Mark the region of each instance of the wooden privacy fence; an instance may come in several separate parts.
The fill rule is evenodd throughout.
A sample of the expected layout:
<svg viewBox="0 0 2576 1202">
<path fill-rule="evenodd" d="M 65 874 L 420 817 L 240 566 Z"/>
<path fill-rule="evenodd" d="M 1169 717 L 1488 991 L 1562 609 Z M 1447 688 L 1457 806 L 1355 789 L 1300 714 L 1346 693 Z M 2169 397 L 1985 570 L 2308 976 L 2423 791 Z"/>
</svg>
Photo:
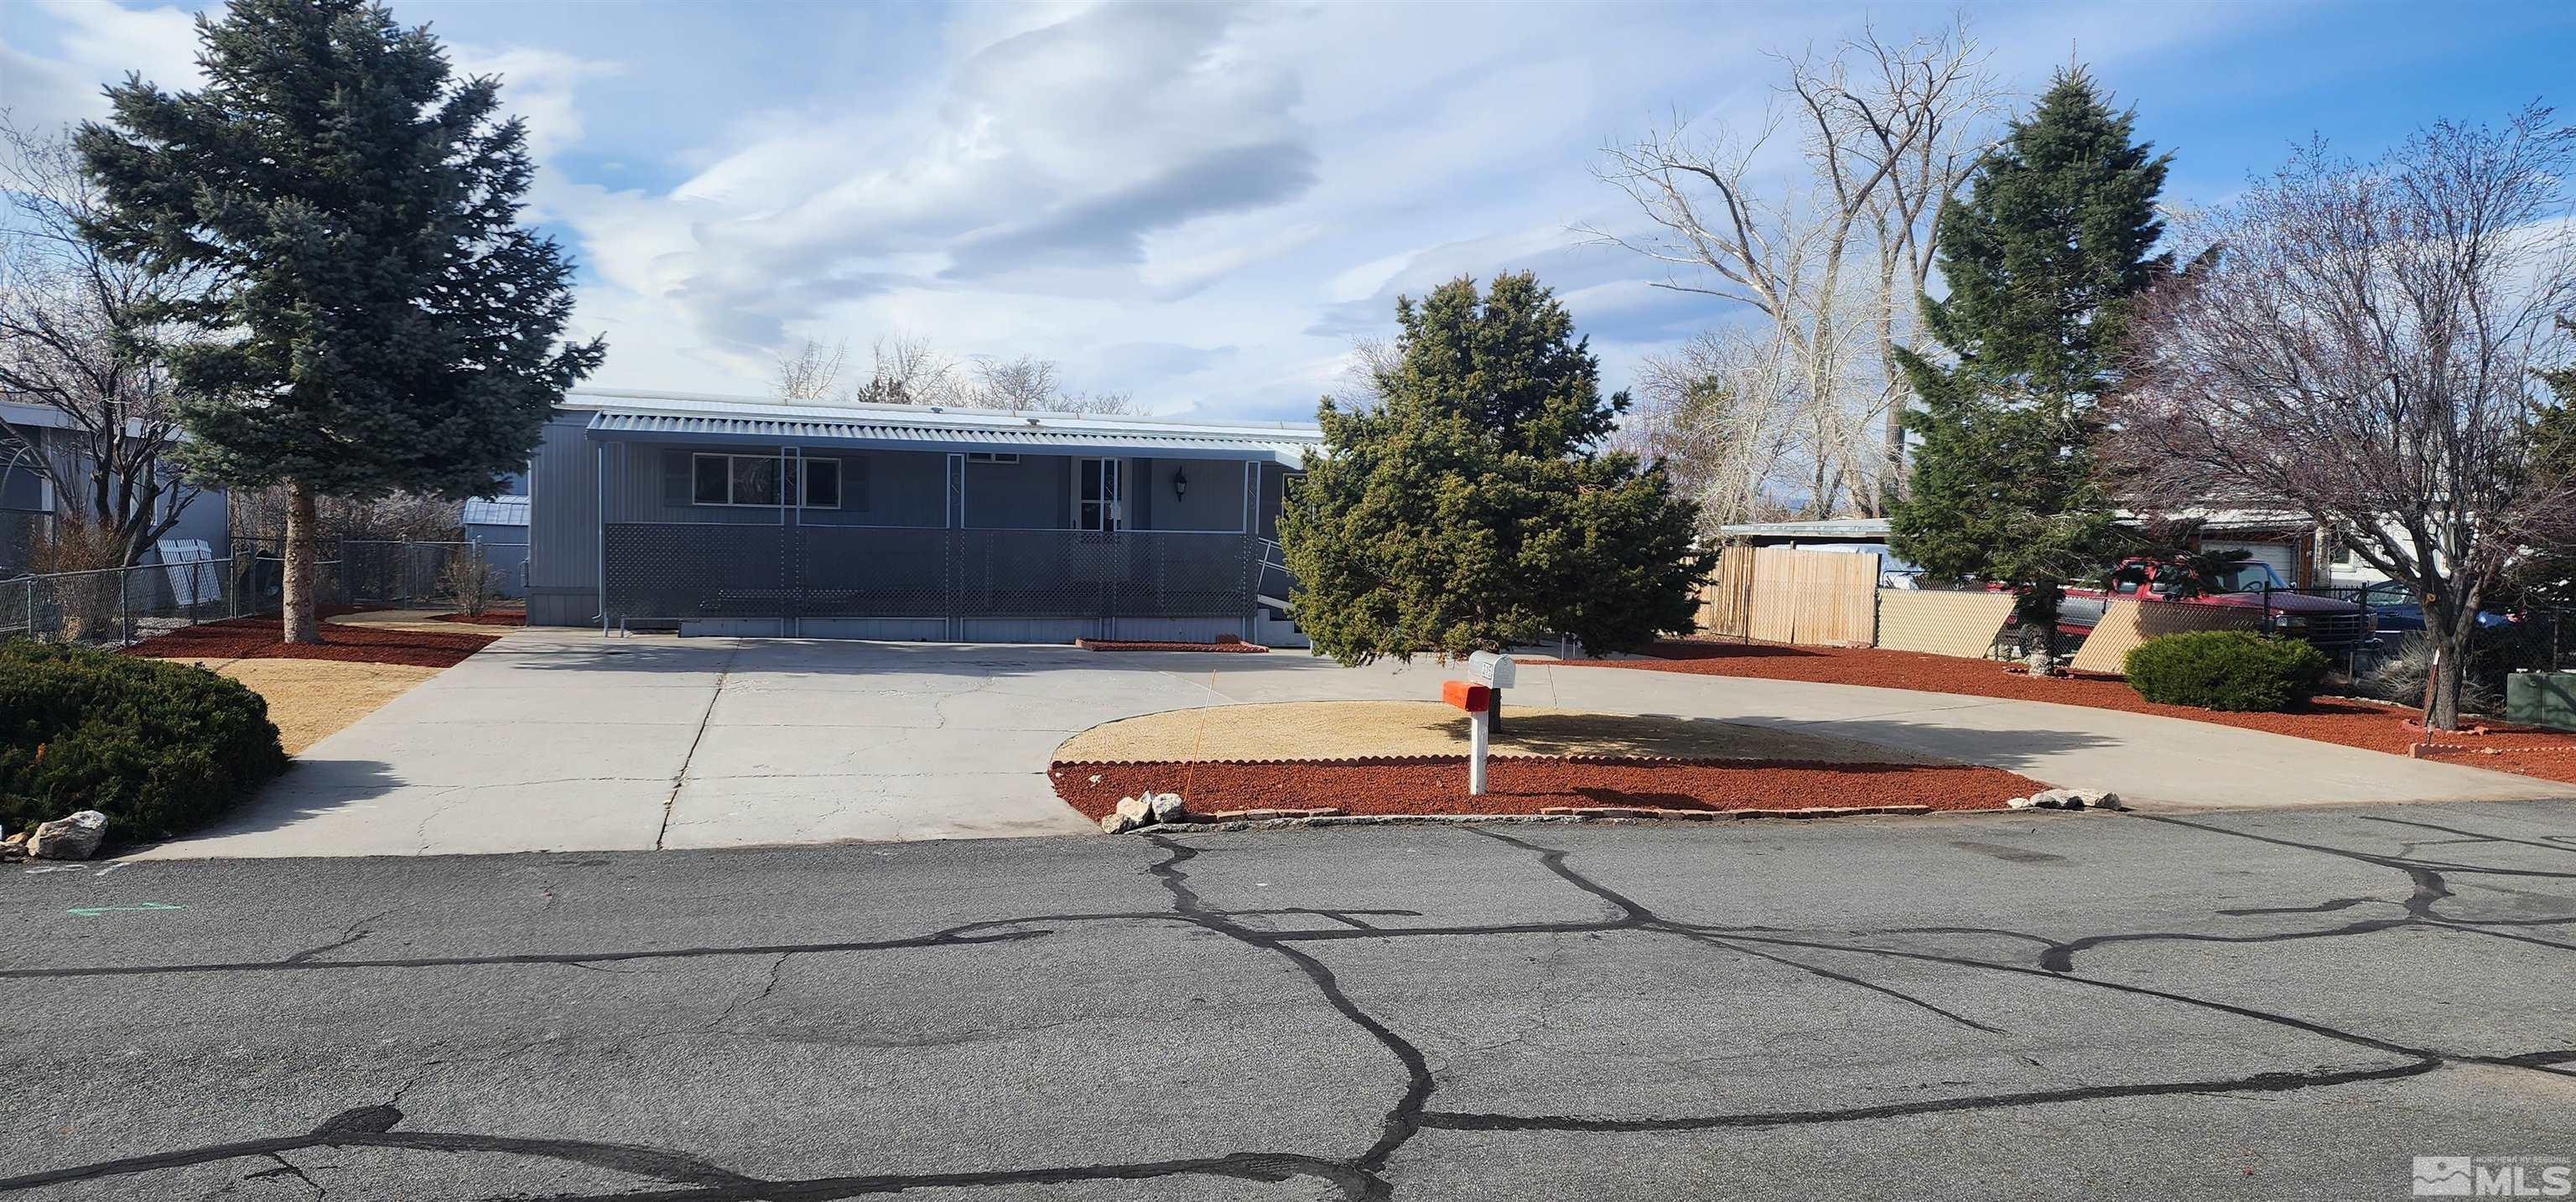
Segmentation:
<svg viewBox="0 0 2576 1202">
<path fill-rule="evenodd" d="M 1878 559 L 1875 555 L 1729 546 L 1723 550 L 1716 570 L 1701 592 L 1700 626 L 1706 633 L 1765 642 L 1854 647 L 1870 646 L 1876 639 Z"/>
<path fill-rule="evenodd" d="M 1728 546 L 1702 590 L 1698 624 L 1705 635 L 1759 642 L 1838 647 L 1870 647 L 1970 658 L 1988 656 L 2015 606 L 2016 596 L 2009 591 L 1948 591 L 1879 589 L 1877 555 Z M 2152 637 L 2189 631 L 2262 628 L 2261 612 L 2253 609 L 2116 598 L 2071 658 L 2074 671 L 2122 674 L 2128 652 Z"/>
</svg>

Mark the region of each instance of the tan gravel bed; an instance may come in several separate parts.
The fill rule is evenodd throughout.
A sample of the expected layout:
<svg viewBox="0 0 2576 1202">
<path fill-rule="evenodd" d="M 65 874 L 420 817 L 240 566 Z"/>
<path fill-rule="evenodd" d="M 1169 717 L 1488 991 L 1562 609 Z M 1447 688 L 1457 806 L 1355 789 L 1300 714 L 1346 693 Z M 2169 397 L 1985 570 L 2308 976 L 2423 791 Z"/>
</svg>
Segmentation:
<svg viewBox="0 0 2576 1202">
<path fill-rule="evenodd" d="M 1432 701 L 1343 701 L 1248 704 L 1170 711 L 1103 724 L 1077 734 L 1057 749 L 1056 760 L 1096 762 L 1303 760 L 1462 754 L 1467 747 L 1468 720 L 1460 710 Z M 1681 717 L 1613 715 L 1507 704 L 1503 727 L 1493 743 L 1494 755 L 1800 760 L 1813 762 L 1943 764 L 1949 760 L 1846 739 Z"/>
</svg>

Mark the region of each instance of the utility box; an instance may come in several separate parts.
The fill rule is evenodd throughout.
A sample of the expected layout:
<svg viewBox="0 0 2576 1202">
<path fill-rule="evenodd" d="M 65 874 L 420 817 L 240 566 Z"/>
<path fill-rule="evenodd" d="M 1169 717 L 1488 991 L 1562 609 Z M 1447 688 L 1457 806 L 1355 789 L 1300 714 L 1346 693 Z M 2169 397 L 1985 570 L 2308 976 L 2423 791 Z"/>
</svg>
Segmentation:
<svg viewBox="0 0 2576 1202">
<path fill-rule="evenodd" d="M 2506 718 L 2515 723 L 2576 731 L 2576 671 L 2515 671 L 2506 676 Z"/>
</svg>

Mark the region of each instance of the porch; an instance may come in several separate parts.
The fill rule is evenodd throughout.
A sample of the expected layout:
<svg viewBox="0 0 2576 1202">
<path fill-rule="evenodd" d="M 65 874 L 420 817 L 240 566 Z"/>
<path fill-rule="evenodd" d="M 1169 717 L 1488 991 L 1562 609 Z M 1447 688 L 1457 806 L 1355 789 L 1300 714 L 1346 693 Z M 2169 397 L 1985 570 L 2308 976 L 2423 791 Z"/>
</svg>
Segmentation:
<svg viewBox="0 0 2576 1202">
<path fill-rule="evenodd" d="M 1101 422 L 1046 430 L 1024 415 L 865 412 L 865 420 L 688 417 L 603 409 L 578 426 L 549 427 L 549 444 L 577 435 L 595 512 L 595 618 L 603 628 L 674 625 L 684 633 L 985 642 L 1063 642 L 1082 637 L 1203 641 L 1223 636 L 1293 644 L 1296 632 L 1261 597 L 1287 593 L 1269 541 L 1294 447 L 1190 430 L 1139 431 Z M 546 574 L 549 496 L 561 502 L 571 454 L 540 454 L 535 492 L 536 578 Z"/>
</svg>

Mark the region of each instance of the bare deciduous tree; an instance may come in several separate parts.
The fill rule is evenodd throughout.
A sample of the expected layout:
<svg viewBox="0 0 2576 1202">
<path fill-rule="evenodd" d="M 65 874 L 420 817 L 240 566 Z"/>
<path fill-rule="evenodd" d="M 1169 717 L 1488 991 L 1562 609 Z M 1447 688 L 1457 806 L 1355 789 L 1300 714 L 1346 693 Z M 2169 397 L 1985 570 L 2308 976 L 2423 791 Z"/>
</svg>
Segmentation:
<svg viewBox="0 0 2576 1202">
<path fill-rule="evenodd" d="M 975 403 L 988 408 L 1019 410 L 1041 410 L 1050 408 L 1062 393 L 1059 366 L 1053 361 L 1025 354 L 1008 360 L 995 356 L 979 356 L 972 361 L 974 380 L 972 391 Z"/>
<path fill-rule="evenodd" d="M 330 547 L 340 540 L 453 541 L 463 537 L 461 510 L 455 501 L 420 494 L 401 492 L 365 499 L 326 496 L 315 498 L 316 536 L 326 555 L 337 555 Z M 231 494 L 230 516 L 233 536 L 263 544 L 275 543 L 281 538 L 291 500 L 284 486 L 236 489 Z"/>
<path fill-rule="evenodd" d="M 1359 337 L 1352 340 L 1350 353 L 1344 362 L 1332 389 L 1325 394 L 1325 399 L 1344 412 L 1371 412 L 1383 403 L 1389 377 L 1401 367 L 1402 353 L 1393 340 L 1381 337 Z"/>
<path fill-rule="evenodd" d="M 2188 240 L 2216 250 L 2149 296 L 2135 319 L 2129 389 L 2110 408 L 2109 467 L 2140 502 L 2190 508 L 2218 501 L 2293 507 L 2422 600 L 2427 634 L 2444 652 L 2427 699 L 2427 722 L 2453 728 L 2476 609 L 2518 555 L 2576 539 L 2576 483 L 2527 470 L 2532 423 L 2548 401 L 2536 370 L 2566 361 L 2567 335 L 2553 319 L 2576 307 L 2576 242 L 2571 242 L 2570 178 L 2576 171 L 2576 134 L 2535 104 L 2498 127 L 2437 123 L 2371 164 L 2354 164 L 2314 144 L 2232 204 L 2191 221 Z"/>
<path fill-rule="evenodd" d="M 899 334 L 879 337 L 872 346 L 872 369 L 869 381 L 858 391 L 856 399 L 871 403 L 898 404 L 951 404 L 963 402 L 956 364 L 936 351 L 929 339 L 922 336 Z"/>
<path fill-rule="evenodd" d="M 79 233 L 79 221 L 97 212 L 97 194 L 63 135 L 25 131 L 0 118 L 0 397 L 49 409 L 65 422 L 49 440 L 0 416 L 0 465 L 37 474 L 52 484 L 60 517 L 98 532 L 89 542 L 112 550 L 110 566 L 136 563 L 199 493 L 169 462 L 180 428 L 170 376 L 148 346 L 150 308 L 196 288 L 196 272 L 180 269 L 158 274 L 105 257 Z"/>
<path fill-rule="evenodd" d="M 1032 355 L 974 357 L 961 364 L 939 352 L 927 337 L 898 333 L 878 338 L 871 347 L 871 372 L 865 384 L 835 392 L 846 361 L 846 342 L 827 347 L 809 338 L 797 352 L 781 357 L 775 384 L 782 397 L 791 401 L 846 400 L 874 404 L 944 405 L 1101 415 L 1128 415 L 1140 412 L 1131 395 L 1121 391 L 1090 393 L 1067 389 L 1059 363 Z"/>
<path fill-rule="evenodd" d="M 1808 407 L 1802 401 L 1800 370 L 1779 326 L 1739 327 L 1701 334 L 1674 352 L 1646 360 L 1638 383 L 1636 403 L 1624 417 L 1613 443 L 1648 459 L 1662 459 L 1676 482 L 1676 491 L 1701 505 L 1701 537 L 1713 542 L 1724 525 L 1790 516 L 1781 498 L 1795 494 L 1805 481 L 1800 456 Z"/>
<path fill-rule="evenodd" d="M 1978 46 L 1962 24 L 1896 43 L 1868 28 L 1827 55 L 1783 60 L 1788 79 L 1759 126 L 1700 140 L 1678 121 L 1634 144 L 1608 148 L 1595 174 L 1631 197 L 1655 228 L 1645 235 L 1588 230 L 1596 239 L 1637 252 L 1668 269 L 1660 287 L 1718 297 L 1749 307 L 1777 328 L 1800 373 L 1810 509 L 1822 515 L 1845 505 L 1871 515 L 1881 508 L 1880 484 L 1901 472 L 1906 385 L 1890 354 L 1904 340 L 1934 257 L 1934 217 L 1980 153 L 2000 97 Z M 1801 139 L 1795 167 L 1776 182 L 1766 149 L 1786 128 Z"/>
<path fill-rule="evenodd" d="M 1050 406 L 1054 411 L 1077 415 L 1097 417 L 1141 415 L 1142 411 L 1136 404 L 1132 395 L 1124 390 L 1095 393 L 1069 392 L 1059 393 Z"/>
<path fill-rule="evenodd" d="M 779 397 L 786 402 L 819 402 L 838 399 L 838 381 L 847 359 L 847 340 L 838 341 L 827 347 L 816 339 L 807 338 L 795 352 L 780 354 L 773 374 L 772 387 Z"/>
</svg>

